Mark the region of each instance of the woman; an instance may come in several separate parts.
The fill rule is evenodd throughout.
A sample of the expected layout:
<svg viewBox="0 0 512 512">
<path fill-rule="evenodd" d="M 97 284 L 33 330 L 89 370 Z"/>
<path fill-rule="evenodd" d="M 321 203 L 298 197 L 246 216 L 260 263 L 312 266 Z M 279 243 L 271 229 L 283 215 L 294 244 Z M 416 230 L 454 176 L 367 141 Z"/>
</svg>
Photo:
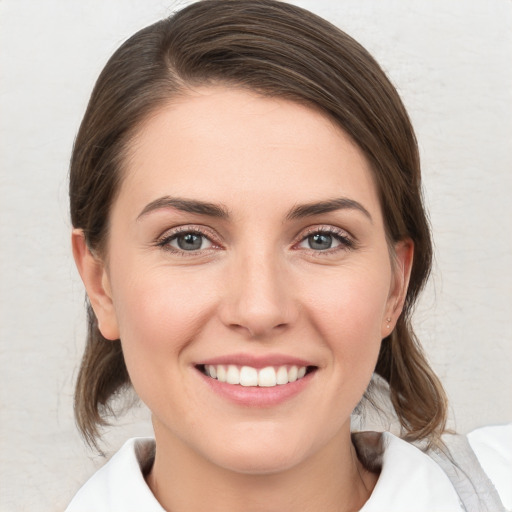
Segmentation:
<svg viewBox="0 0 512 512">
<path fill-rule="evenodd" d="M 432 253 L 429 231 L 421 199 L 419 159 L 414 133 L 398 95 L 373 58 L 354 40 L 327 22 L 299 8 L 270 0 L 205 0 L 136 33 L 110 59 L 97 82 L 75 143 L 71 164 L 70 190 L 74 256 L 89 297 L 89 333 L 76 388 L 76 419 L 85 438 L 94 446 L 113 397 L 130 385 L 151 410 L 156 440 L 131 440 L 77 495 L 67 510 L 266 510 L 487 510 L 503 509 L 499 496 L 464 441 L 451 455 L 441 440 L 446 421 L 446 399 L 441 385 L 429 366 L 410 326 L 410 312 L 429 273 Z M 386 434 L 350 434 L 351 414 L 363 398 L 375 373 L 386 382 L 405 439 Z"/>
</svg>

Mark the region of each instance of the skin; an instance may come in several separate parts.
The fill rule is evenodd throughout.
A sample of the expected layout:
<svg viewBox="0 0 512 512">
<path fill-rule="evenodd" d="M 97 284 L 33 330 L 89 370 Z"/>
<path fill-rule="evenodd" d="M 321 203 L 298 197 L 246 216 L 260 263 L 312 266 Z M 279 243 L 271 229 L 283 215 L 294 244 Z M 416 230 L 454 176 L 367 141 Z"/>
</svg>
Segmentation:
<svg viewBox="0 0 512 512">
<path fill-rule="evenodd" d="M 162 506 L 174 512 L 202 510 L 261 511 L 313 510 L 332 511 L 358 510 L 368 498 L 378 477 L 363 470 L 350 441 L 350 414 L 363 395 L 375 366 L 382 338 L 388 335 L 402 309 L 413 255 L 412 242 L 405 240 L 389 250 L 377 192 L 366 157 L 344 132 L 320 112 L 286 100 L 263 98 L 248 91 L 218 87 L 198 89 L 174 101 L 147 119 L 135 137 L 125 165 L 121 189 L 112 207 L 107 252 L 102 259 L 88 250 L 80 229 L 73 232 L 74 255 L 104 337 L 121 340 L 127 366 L 135 390 L 152 412 L 157 447 L 156 460 L 147 482 Z M 273 407 L 240 406 L 210 390 L 195 364 L 209 358 L 241 353 L 255 355 L 281 354 L 303 358 L 316 368 L 301 392 Z M 164 196 L 213 203 L 230 215 L 222 218 L 153 203 Z M 362 205 L 292 219 L 288 213 L 299 205 L 336 199 L 345 198 Z M 202 231 L 201 250 L 184 251 L 179 248 L 175 232 Z M 311 233 L 323 231 L 332 247 L 323 251 L 311 246 Z"/>
</svg>

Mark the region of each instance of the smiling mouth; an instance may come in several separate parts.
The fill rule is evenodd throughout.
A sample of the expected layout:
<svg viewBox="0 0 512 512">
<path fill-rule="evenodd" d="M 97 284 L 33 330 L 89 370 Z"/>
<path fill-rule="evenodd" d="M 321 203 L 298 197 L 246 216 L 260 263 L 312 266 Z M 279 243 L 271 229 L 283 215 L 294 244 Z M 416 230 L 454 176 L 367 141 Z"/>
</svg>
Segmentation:
<svg viewBox="0 0 512 512">
<path fill-rule="evenodd" d="M 317 369 L 317 366 L 299 366 L 293 365 L 269 366 L 259 369 L 248 366 L 226 365 L 218 364 L 220 365 L 198 365 L 196 368 L 206 376 L 221 382 L 233 385 L 240 385 L 246 387 L 272 387 L 284 385 L 300 380 Z"/>
</svg>

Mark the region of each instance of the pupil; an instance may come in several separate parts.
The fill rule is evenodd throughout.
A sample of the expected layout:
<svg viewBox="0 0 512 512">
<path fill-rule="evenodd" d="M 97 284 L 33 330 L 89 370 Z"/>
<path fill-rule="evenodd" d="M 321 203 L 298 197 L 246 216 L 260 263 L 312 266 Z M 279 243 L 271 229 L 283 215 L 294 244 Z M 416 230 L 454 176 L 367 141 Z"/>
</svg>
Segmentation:
<svg viewBox="0 0 512 512">
<path fill-rule="evenodd" d="M 193 233 L 188 233 L 177 238 L 178 245 L 181 249 L 186 250 L 196 250 L 201 248 L 202 238 L 201 236 Z"/>
<path fill-rule="evenodd" d="M 309 237 L 309 244 L 311 249 L 325 250 L 330 248 L 332 244 L 332 236 L 324 234 L 316 234 Z"/>
</svg>

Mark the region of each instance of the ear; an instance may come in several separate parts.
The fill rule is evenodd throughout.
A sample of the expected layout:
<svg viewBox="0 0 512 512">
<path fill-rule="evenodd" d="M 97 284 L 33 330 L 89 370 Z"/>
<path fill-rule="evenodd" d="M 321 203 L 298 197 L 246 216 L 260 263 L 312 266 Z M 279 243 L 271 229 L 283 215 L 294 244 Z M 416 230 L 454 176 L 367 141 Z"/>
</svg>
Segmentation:
<svg viewBox="0 0 512 512">
<path fill-rule="evenodd" d="M 403 309 L 409 283 L 411 273 L 414 254 L 414 244 L 412 240 L 408 238 L 395 243 L 392 265 L 392 276 L 390 290 L 386 307 L 386 313 L 383 324 L 382 331 L 382 338 L 386 337 L 392 332 Z"/>
<path fill-rule="evenodd" d="M 111 293 L 110 282 L 104 262 L 98 257 L 92 253 L 85 240 L 83 230 L 75 228 L 72 232 L 72 244 L 73 254 L 78 271 L 84 284 L 92 307 L 97 319 L 100 332 L 106 339 L 113 340 L 119 339 L 119 331 L 118 324 Z"/>
</svg>

